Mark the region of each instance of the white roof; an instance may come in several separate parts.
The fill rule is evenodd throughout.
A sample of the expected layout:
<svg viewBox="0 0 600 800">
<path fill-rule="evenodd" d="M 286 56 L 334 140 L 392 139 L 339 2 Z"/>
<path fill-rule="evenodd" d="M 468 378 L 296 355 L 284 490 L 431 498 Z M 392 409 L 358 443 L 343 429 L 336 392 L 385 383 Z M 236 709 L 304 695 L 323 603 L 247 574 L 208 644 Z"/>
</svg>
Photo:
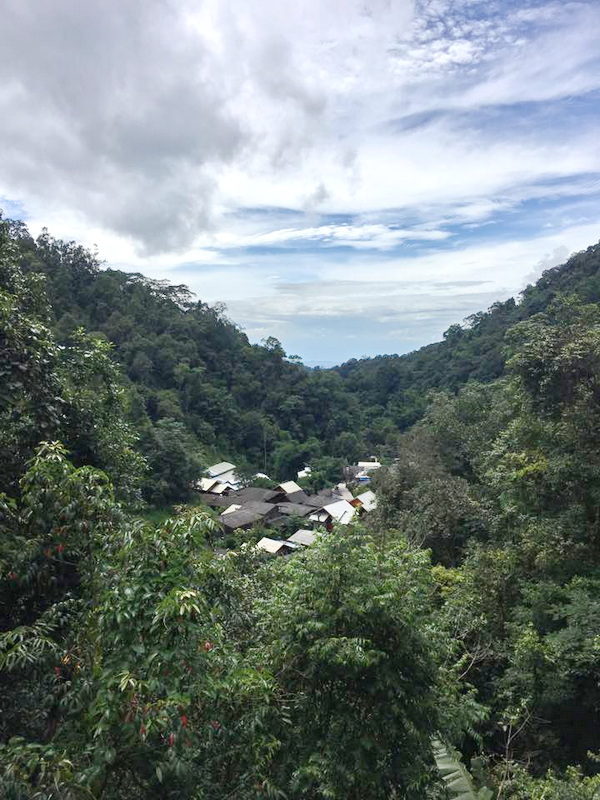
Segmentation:
<svg viewBox="0 0 600 800">
<path fill-rule="evenodd" d="M 218 485 L 218 480 L 214 478 L 203 477 L 198 480 L 197 485 L 200 490 L 204 492 L 208 492 L 214 487 Z"/>
<path fill-rule="evenodd" d="M 294 548 L 295 546 L 293 543 L 282 541 L 272 539 L 268 537 L 264 537 L 257 543 L 256 547 L 272 554 L 276 554 L 284 547 Z"/>
<path fill-rule="evenodd" d="M 254 476 L 256 478 L 260 478 L 270 480 L 270 477 L 266 474 L 261 472 L 257 472 Z"/>
<path fill-rule="evenodd" d="M 362 468 L 365 470 L 370 470 L 379 468 L 382 466 L 380 462 L 375 460 L 371 461 L 358 461 L 357 466 Z"/>
<path fill-rule="evenodd" d="M 289 542 L 306 546 L 313 544 L 317 536 L 313 531 L 301 529 L 288 538 L 288 542 Z"/>
<path fill-rule="evenodd" d="M 302 491 L 302 488 L 294 481 L 288 481 L 280 484 L 277 488 L 281 491 L 287 494 L 291 494 L 293 493 Z"/>
<path fill-rule="evenodd" d="M 361 502 L 364 509 L 369 512 L 375 509 L 377 505 L 377 500 L 375 494 L 371 489 L 361 494 L 356 498 Z"/>
<path fill-rule="evenodd" d="M 240 504 L 233 504 L 222 511 L 221 516 L 240 510 L 243 506 Z"/>
<path fill-rule="evenodd" d="M 210 477 L 221 477 L 225 473 L 231 472 L 235 469 L 235 465 L 228 462 L 221 462 L 206 469 L 206 471 Z"/>
<path fill-rule="evenodd" d="M 335 491 L 341 498 L 350 501 L 354 499 L 354 498 L 351 492 L 347 487 L 345 483 L 341 483 L 336 486 Z"/>
<path fill-rule="evenodd" d="M 346 500 L 341 500 L 327 505 L 323 507 L 323 510 L 337 522 L 343 524 L 347 524 L 351 521 L 355 514 L 355 508 Z"/>
<path fill-rule="evenodd" d="M 329 516 L 326 512 L 321 511 L 310 515 L 309 518 L 310 521 L 319 522 L 326 522 Z"/>
</svg>

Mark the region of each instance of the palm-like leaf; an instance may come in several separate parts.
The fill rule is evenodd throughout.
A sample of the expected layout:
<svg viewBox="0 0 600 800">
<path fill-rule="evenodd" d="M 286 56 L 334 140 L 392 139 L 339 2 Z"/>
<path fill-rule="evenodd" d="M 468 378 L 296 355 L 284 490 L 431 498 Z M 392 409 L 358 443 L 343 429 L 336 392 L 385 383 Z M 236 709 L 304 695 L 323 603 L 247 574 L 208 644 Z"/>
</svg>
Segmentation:
<svg viewBox="0 0 600 800">
<path fill-rule="evenodd" d="M 491 800 L 492 792 L 486 787 L 476 790 L 469 772 L 460 759 L 460 755 L 438 740 L 433 740 L 433 751 L 436 764 L 448 791 L 453 800 Z"/>
</svg>

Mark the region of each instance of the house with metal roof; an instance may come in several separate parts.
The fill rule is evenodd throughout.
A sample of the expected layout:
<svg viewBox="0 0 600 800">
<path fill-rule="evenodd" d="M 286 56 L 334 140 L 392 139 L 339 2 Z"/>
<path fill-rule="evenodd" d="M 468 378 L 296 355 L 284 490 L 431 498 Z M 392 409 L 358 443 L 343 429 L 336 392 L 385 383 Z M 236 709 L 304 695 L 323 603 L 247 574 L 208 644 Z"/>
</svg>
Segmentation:
<svg viewBox="0 0 600 800">
<path fill-rule="evenodd" d="M 314 512 L 314 508 L 305 504 L 290 502 L 277 503 L 277 508 L 280 514 L 287 516 L 297 516 L 304 517 Z"/>
<path fill-rule="evenodd" d="M 303 492 L 302 488 L 294 481 L 288 481 L 278 485 L 276 488 L 277 491 L 287 495 L 291 495 L 298 492 Z"/>
<path fill-rule="evenodd" d="M 314 543 L 318 535 L 318 534 L 312 531 L 304 529 L 300 529 L 289 537 L 287 541 L 300 546 L 307 547 Z"/>
<path fill-rule="evenodd" d="M 364 511 L 369 512 L 374 510 L 377 505 L 377 501 L 375 493 L 371 490 L 367 490 L 357 496 L 356 500 L 359 501 L 360 505 Z"/>
<path fill-rule="evenodd" d="M 316 513 L 310 516 L 311 521 L 327 524 L 331 524 L 336 523 L 345 525 L 350 523 L 353 519 L 356 513 L 356 509 L 346 500 L 338 500 L 338 501 L 328 504 L 319 509 Z"/>
<path fill-rule="evenodd" d="M 209 478 L 218 478 L 219 481 L 224 484 L 228 484 L 233 488 L 237 488 L 240 484 L 239 478 L 235 473 L 236 466 L 228 462 L 220 462 L 211 466 L 205 471 Z"/>
<path fill-rule="evenodd" d="M 257 543 L 256 547 L 272 555 L 287 555 L 293 552 L 299 545 L 289 541 L 283 541 L 272 539 L 268 537 L 264 537 Z"/>
</svg>

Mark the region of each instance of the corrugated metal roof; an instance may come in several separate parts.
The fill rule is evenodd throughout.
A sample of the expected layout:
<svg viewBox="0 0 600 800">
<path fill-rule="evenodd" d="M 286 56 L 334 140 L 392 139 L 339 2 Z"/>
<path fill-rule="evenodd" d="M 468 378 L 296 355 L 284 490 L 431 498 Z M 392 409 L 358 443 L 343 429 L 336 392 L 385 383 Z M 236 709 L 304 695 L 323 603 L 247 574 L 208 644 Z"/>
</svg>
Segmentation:
<svg viewBox="0 0 600 800">
<path fill-rule="evenodd" d="M 252 501 L 268 502 L 277 497 L 279 493 L 273 490 L 265 489 L 258 487 L 247 487 L 234 492 L 233 495 L 237 502 L 245 503 Z"/>
<path fill-rule="evenodd" d="M 298 546 L 288 541 L 281 541 L 272 539 L 268 537 L 264 537 L 257 543 L 256 547 L 265 551 L 271 554 L 277 554 L 282 551 L 287 551 L 295 549 Z"/>
<path fill-rule="evenodd" d="M 282 483 L 278 485 L 277 489 L 287 494 L 291 494 L 297 492 L 303 492 L 302 488 L 293 480 Z"/>
<path fill-rule="evenodd" d="M 317 537 L 317 534 L 309 530 L 301 529 L 288 538 L 288 541 L 297 544 L 308 546 L 312 545 Z"/>
<path fill-rule="evenodd" d="M 361 502 L 363 507 L 365 511 L 369 512 L 375 509 L 377 505 L 377 501 L 375 493 L 371 489 L 361 494 L 356 498 Z"/>
<path fill-rule="evenodd" d="M 210 477 L 217 477 L 221 476 L 225 473 L 235 470 L 235 465 L 228 462 L 221 462 L 206 469 L 206 471 Z"/>
<path fill-rule="evenodd" d="M 339 501 L 329 504 L 323 507 L 323 510 L 329 514 L 335 521 L 341 524 L 348 524 L 353 518 L 356 512 L 354 507 L 346 500 L 339 500 Z"/>
<path fill-rule="evenodd" d="M 238 528 L 250 527 L 254 524 L 262 519 L 264 515 L 258 512 L 240 509 L 228 514 L 221 514 L 218 519 L 226 527 L 231 530 Z"/>
<path fill-rule="evenodd" d="M 226 497 L 208 493 L 199 493 L 200 502 L 212 507 L 228 507 L 234 503 L 234 499 L 231 495 Z"/>
<path fill-rule="evenodd" d="M 200 490 L 204 492 L 210 491 L 213 487 L 218 485 L 219 481 L 215 478 L 203 477 L 198 480 L 196 486 Z"/>
<path fill-rule="evenodd" d="M 243 510 L 247 510 L 261 514 L 261 516 L 265 516 L 270 513 L 275 512 L 277 507 L 273 504 L 265 502 L 255 501 L 250 501 L 242 504 Z"/>
<path fill-rule="evenodd" d="M 278 510 L 283 514 L 287 516 L 291 516 L 295 515 L 300 516 L 306 516 L 312 512 L 315 508 L 299 503 L 279 503 L 277 506 Z"/>
<path fill-rule="evenodd" d="M 347 487 L 345 483 L 341 483 L 336 486 L 335 492 L 343 499 L 350 501 L 354 499 L 351 491 Z"/>
<path fill-rule="evenodd" d="M 332 490 L 324 490 L 314 495 L 308 495 L 302 502 L 307 505 L 311 505 L 315 508 L 321 508 L 328 503 L 334 502 L 335 500 L 339 499 L 339 496 L 334 494 Z"/>
<path fill-rule="evenodd" d="M 224 511 L 223 511 L 221 516 L 232 513 L 241 509 L 243 507 L 239 504 L 235 504 L 235 503 L 231 505 Z"/>
</svg>

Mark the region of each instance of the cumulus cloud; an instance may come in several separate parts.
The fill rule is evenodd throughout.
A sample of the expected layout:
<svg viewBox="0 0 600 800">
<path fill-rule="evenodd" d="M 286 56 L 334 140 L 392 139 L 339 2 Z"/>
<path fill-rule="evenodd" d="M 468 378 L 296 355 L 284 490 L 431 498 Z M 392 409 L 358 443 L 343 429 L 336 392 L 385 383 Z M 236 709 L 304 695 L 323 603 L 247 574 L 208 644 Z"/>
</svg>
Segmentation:
<svg viewBox="0 0 600 800">
<path fill-rule="evenodd" d="M 9 208 L 21 208 L 35 229 L 46 223 L 56 235 L 98 245 L 102 256 L 115 266 L 188 281 L 207 300 L 224 299 L 250 332 L 272 325 L 293 332 L 296 319 L 340 318 L 394 320 L 394 331 L 417 327 L 398 325 L 398 308 L 407 319 L 432 319 L 426 339 L 453 313 L 471 312 L 493 295 L 517 291 L 545 251 L 553 262 L 569 250 L 597 239 L 599 215 L 593 204 L 600 191 L 600 142 L 597 131 L 600 55 L 596 41 L 600 12 L 597 0 L 468 0 L 302 0 L 296 4 L 272 0 L 106 0 L 102 4 L 63 0 L 34 3 L 0 0 L 4 36 L 0 55 L 0 196 Z M 517 239 L 520 267 L 498 263 L 509 237 Z M 586 243 L 575 235 L 576 230 L 590 234 Z"/>
</svg>

